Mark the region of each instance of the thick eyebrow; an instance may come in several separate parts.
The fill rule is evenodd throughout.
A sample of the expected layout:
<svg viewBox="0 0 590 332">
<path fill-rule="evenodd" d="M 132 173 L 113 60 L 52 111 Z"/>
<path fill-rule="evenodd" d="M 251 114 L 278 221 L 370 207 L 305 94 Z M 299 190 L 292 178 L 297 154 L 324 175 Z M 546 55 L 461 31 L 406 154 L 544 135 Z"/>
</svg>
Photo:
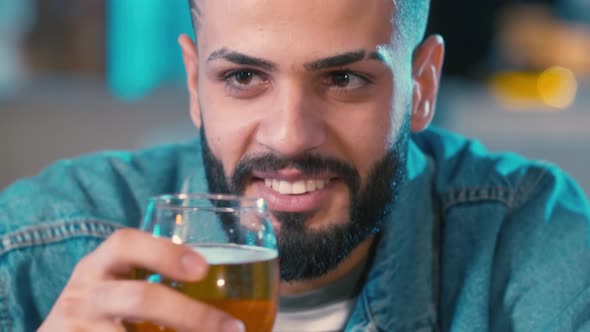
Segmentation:
<svg viewBox="0 0 590 332">
<path fill-rule="evenodd" d="M 208 58 L 208 62 L 217 60 L 222 59 L 236 64 L 250 66 L 259 67 L 266 70 L 271 71 L 276 70 L 277 66 L 273 63 L 269 61 L 263 59 L 250 56 L 234 51 L 232 51 L 226 48 L 222 48 L 217 50 L 210 54 Z"/>
<path fill-rule="evenodd" d="M 363 50 L 359 50 L 357 51 L 349 52 L 325 58 L 321 59 L 308 63 L 303 66 L 310 71 L 314 71 L 331 68 L 344 66 L 361 61 L 366 59 L 375 60 L 383 62 L 383 57 L 377 52 L 373 52 L 369 53 L 367 58 L 367 52 Z"/>
</svg>

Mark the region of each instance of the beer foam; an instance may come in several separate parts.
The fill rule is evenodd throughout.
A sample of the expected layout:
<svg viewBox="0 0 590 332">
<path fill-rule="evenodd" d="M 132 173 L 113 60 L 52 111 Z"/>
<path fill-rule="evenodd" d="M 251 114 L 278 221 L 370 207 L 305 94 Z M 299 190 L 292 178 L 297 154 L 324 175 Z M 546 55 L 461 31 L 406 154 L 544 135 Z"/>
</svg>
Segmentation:
<svg viewBox="0 0 590 332">
<path fill-rule="evenodd" d="M 265 261 L 275 259 L 278 255 L 277 251 L 273 249 L 243 245 L 223 244 L 200 244 L 191 246 L 193 249 L 206 259 L 207 262 L 212 265 L 231 264 L 240 264 Z"/>
</svg>

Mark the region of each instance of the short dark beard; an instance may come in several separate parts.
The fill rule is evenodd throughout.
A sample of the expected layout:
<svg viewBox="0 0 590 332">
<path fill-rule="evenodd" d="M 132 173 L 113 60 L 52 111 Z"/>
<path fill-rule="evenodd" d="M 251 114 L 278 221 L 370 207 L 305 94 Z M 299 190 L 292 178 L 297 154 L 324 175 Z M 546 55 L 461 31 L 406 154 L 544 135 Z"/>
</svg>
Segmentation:
<svg viewBox="0 0 590 332">
<path fill-rule="evenodd" d="M 278 239 L 281 279 L 288 282 L 293 281 L 314 279 L 322 276 L 333 270 L 363 241 L 380 232 L 383 224 L 392 210 L 401 186 L 406 176 L 406 164 L 409 135 L 409 119 L 406 118 L 395 143 L 383 157 L 375 163 L 369 174 L 364 188 L 360 188 L 360 176 L 354 167 L 343 161 L 314 154 L 306 154 L 297 158 L 285 159 L 273 154 L 268 154 L 246 157 L 239 161 L 229 181 L 225 174 L 221 161 L 213 155 L 207 141 L 204 128 L 200 130 L 202 154 L 209 191 L 215 193 L 243 194 L 245 189 L 252 177 L 252 171 L 277 171 L 287 166 L 296 168 L 308 175 L 312 175 L 327 171 L 334 174 L 347 185 L 350 191 L 349 220 L 334 220 L 326 221 L 327 226 L 319 230 L 312 231 L 305 228 L 305 221 L 312 217 L 314 213 L 295 213 L 271 211 L 272 215 L 280 222 L 281 227 L 277 235 Z"/>
</svg>

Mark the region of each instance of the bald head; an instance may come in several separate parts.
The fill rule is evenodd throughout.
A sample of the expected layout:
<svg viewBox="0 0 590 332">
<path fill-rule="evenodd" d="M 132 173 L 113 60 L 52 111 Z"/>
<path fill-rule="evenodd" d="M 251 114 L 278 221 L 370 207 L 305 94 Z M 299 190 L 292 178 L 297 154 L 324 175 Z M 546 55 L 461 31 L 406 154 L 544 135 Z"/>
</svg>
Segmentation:
<svg viewBox="0 0 590 332">
<path fill-rule="evenodd" d="M 396 8 L 392 22 L 399 33 L 395 36 L 398 40 L 408 44 L 411 49 L 415 48 L 424 38 L 428 16 L 430 0 L 380 0 L 383 1 L 392 1 Z M 200 18 L 203 14 L 198 3 L 204 0 L 188 0 L 194 29 L 196 36 L 200 25 Z"/>
</svg>

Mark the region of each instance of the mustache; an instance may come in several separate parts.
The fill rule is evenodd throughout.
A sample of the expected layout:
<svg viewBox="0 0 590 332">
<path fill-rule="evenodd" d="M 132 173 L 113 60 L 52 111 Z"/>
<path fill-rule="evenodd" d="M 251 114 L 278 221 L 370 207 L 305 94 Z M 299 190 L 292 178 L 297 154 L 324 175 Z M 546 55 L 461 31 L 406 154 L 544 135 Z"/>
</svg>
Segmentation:
<svg viewBox="0 0 590 332">
<path fill-rule="evenodd" d="M 237 193 L 243 193 L 253 172 L 277 172 L 286 168 L 293 168 L 311 177 L 320 175 L 328 172 L 336 176 L 347 184 L 352 193 L 358 192 L 360 185 L 360 176 L 355 167 L 345 161 L 336 158 L 328 157 L 315 153 L 307 153 L 294 158 L 284 158 L 278 155 L 271 153 L 266 153 L 253 156 L 246 156 L 238 163 L 230 179 L 230 191 Z"/>
</svg>

